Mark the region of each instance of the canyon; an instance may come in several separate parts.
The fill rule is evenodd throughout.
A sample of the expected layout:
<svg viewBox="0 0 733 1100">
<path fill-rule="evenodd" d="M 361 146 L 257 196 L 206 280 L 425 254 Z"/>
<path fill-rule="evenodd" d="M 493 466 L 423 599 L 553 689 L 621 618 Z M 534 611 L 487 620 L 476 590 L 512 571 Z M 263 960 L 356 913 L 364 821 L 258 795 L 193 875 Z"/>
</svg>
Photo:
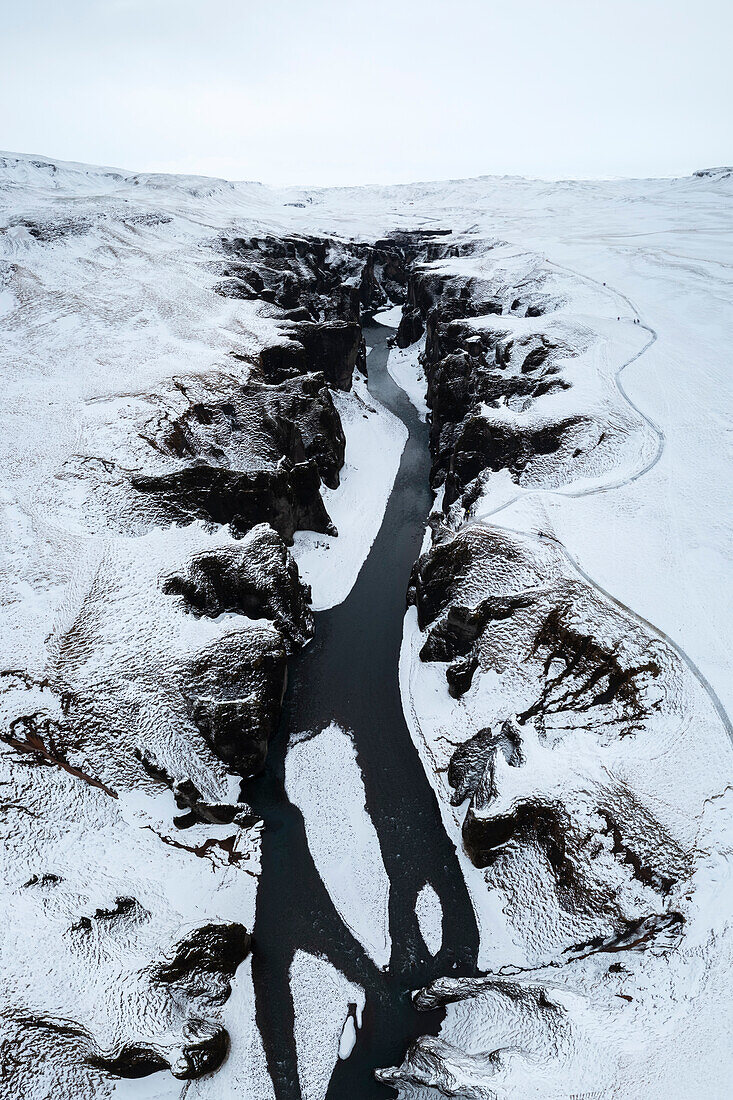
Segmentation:
<svg viewBox="0 0 733 1100">
<path fill-rule="evenodd" d="M 724 641 L 729 550 L 724 437 L 730 314 L 731 179 L 719 171 L 680 180 L 555 183 L 490 179 L 386 188 L 274 189 L 205 178 L 141 175 L 10 154 L 0 157 L 0 318 L 4 374 L 1 731 L 5 863 L 1 1096 L 314 1100 L 349 1098 L 725 1097 L 729 1078 L 731 795 L 730 657 Z"/>
</svg>

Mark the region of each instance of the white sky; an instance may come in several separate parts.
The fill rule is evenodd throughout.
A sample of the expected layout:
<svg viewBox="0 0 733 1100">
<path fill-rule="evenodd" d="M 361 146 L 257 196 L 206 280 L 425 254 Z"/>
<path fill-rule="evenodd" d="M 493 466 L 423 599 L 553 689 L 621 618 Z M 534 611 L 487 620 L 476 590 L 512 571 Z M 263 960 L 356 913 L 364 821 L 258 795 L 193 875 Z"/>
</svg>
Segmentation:
<svg viewBox="0 0 733 1100">
<path fill-rule="evenodd" d="M 695 168 L 733 162 L 733 0 L 381 0 L 43 0 L 0 0 L 0 148 L 132 169 L 191 172 L 268 182 L 315 184 L 407 181 L 505 173 L 546 176 L 685 175 Z"/>
</svg>

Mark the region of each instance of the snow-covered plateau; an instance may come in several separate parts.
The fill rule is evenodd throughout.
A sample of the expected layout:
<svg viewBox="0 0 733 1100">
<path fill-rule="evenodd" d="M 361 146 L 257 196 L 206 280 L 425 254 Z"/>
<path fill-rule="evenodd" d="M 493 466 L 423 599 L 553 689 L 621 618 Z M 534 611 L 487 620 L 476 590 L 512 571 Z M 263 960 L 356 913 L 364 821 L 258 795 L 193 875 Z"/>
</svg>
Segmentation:
<svg viewBox="0 0 733 1100">
<path fill-rule="evenodd" d="M 506 177 L 387 187 L 281 190 L 208 178 L 139 174 L 7 153 L 0 156 L 0 362 L 2 366 L 0 756 L 2 818 L 0 1096 L 5 1100 L 321 1099 L 504 1100 L 687 1100 L 730 1096 L 733 873 L 730 613 L 730 350 L 733 345 L 733 174 L 721 169 L 675 180 L 545 182 Z M 416 773 L 396 776 L 406 793 L 422 781 L 427 809 L 456 863 L 451 870 L 429 829 L 419 838 L 426 869 L 399 866 L 398 807 L 378 804 L 390 788 L 342 716 L 281 732 L 281 710 L 289 676 L 307 646 L 328 645 L 330 615 L 362 584 L 378 585 L 388 502 L 417 467 L 409 445 L 428 446 L 433 510 L 420 518 L 399 661 L 394 661 Z M 278 925 L 276 877 L 262 902 L 266 831 L 299 822 L 310 865 L 333 908 L 302 944 L 289 944 L 277 983 L 265 980 Z M 378 398 L 361 326 L 371 319 L 395 332 L 383 375 L 415 419 Z M 354 622 L 355 678 L 370 673 L 359 639 L 379 636 L 380 623 Z M 379 723 L 381 683 L 367 701 Z M 455 931 L 473 925 L 463 952 Z M 259 815 L 257 802 L 289 811 Z M 258 926 L 270 934 L 258 956 Z"/>
</svg>

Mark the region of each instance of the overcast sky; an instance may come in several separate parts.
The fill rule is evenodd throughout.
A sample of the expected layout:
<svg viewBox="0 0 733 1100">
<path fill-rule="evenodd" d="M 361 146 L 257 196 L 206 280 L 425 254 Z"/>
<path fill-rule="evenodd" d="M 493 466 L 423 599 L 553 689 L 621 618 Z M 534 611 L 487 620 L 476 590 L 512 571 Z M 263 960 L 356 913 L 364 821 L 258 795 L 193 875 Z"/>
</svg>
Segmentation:
<svg viewBox="0 0 733 1100">
<path fill-rule="evenodd" d="M 362 0 L 0 0 L 0 148 L 139 170 L 182 171 L 277 183 L 393 182 L 505 173 L 546 176 L 669 175 L 733 161 L 732 81 L 733 1 L 725 0 Z"/>
</svg>

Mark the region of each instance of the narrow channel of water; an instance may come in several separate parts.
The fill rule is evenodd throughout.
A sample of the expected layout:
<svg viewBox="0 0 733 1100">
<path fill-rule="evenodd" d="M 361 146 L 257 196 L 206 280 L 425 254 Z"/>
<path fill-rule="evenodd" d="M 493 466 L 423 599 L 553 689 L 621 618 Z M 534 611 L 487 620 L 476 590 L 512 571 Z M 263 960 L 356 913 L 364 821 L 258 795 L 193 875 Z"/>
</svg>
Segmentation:
<svg viewBox="0 0 733 1100">
<path fill-rule="evenodd" d="M 437 1032 L 443 1014 L 417 1014 L 409 992 L 441 975 L 475 974 L 479 931 L 454 849 L 442 826 L 439 809 L 404 720 L 398 678 L 406 590 L 412 564 L 418 555 L 431 499 L 428 484 L 430 460 L 426 430 L 403 391 L 394 384 L 386 369 L 389 329 L 375 324 L 363 330 L 372 351 L 368 359 L 370 392 L 407 425 L 409 436 L 379 534 L 348 598 L 336 608 L 317 614 L 315 639 L 292 663 L 280 730 L 271 743 L 265 773 L 243 785 L 243 795 L 265 822 L 254 937 L 253 964 L 257 1018 L 278 1100 L 301 1100 L 293 1028 L 293 1007 L 288 977 L 293 955 L 299 949 L 325 956 L 337 969 L 366 990 L 366 1009 L 352 1056 L 336 1065 L 328 1094 L 329 1100 L 366 1100 L 394 1096 L 393 1090 L 374 1081 L 374 1068 L 400 1063 L 408 1044 L 420 1034 Z M 391 886 L 389 913 L 392 955 L 387 972 L 377 968 L 339 916 L 313 864 L 300 811 L 288 801 L 284 786 L 284 762 L 290 735 L 303 730 L 323 730 L 333 721 L 352 732 L 365 787 L 367 808 L 377 832 Z M 415 914 L 416 895 L 427 881 L 437 893 L 444 911 L 443 947 L 434 959 L 422 941 Z"/>
</svg>

